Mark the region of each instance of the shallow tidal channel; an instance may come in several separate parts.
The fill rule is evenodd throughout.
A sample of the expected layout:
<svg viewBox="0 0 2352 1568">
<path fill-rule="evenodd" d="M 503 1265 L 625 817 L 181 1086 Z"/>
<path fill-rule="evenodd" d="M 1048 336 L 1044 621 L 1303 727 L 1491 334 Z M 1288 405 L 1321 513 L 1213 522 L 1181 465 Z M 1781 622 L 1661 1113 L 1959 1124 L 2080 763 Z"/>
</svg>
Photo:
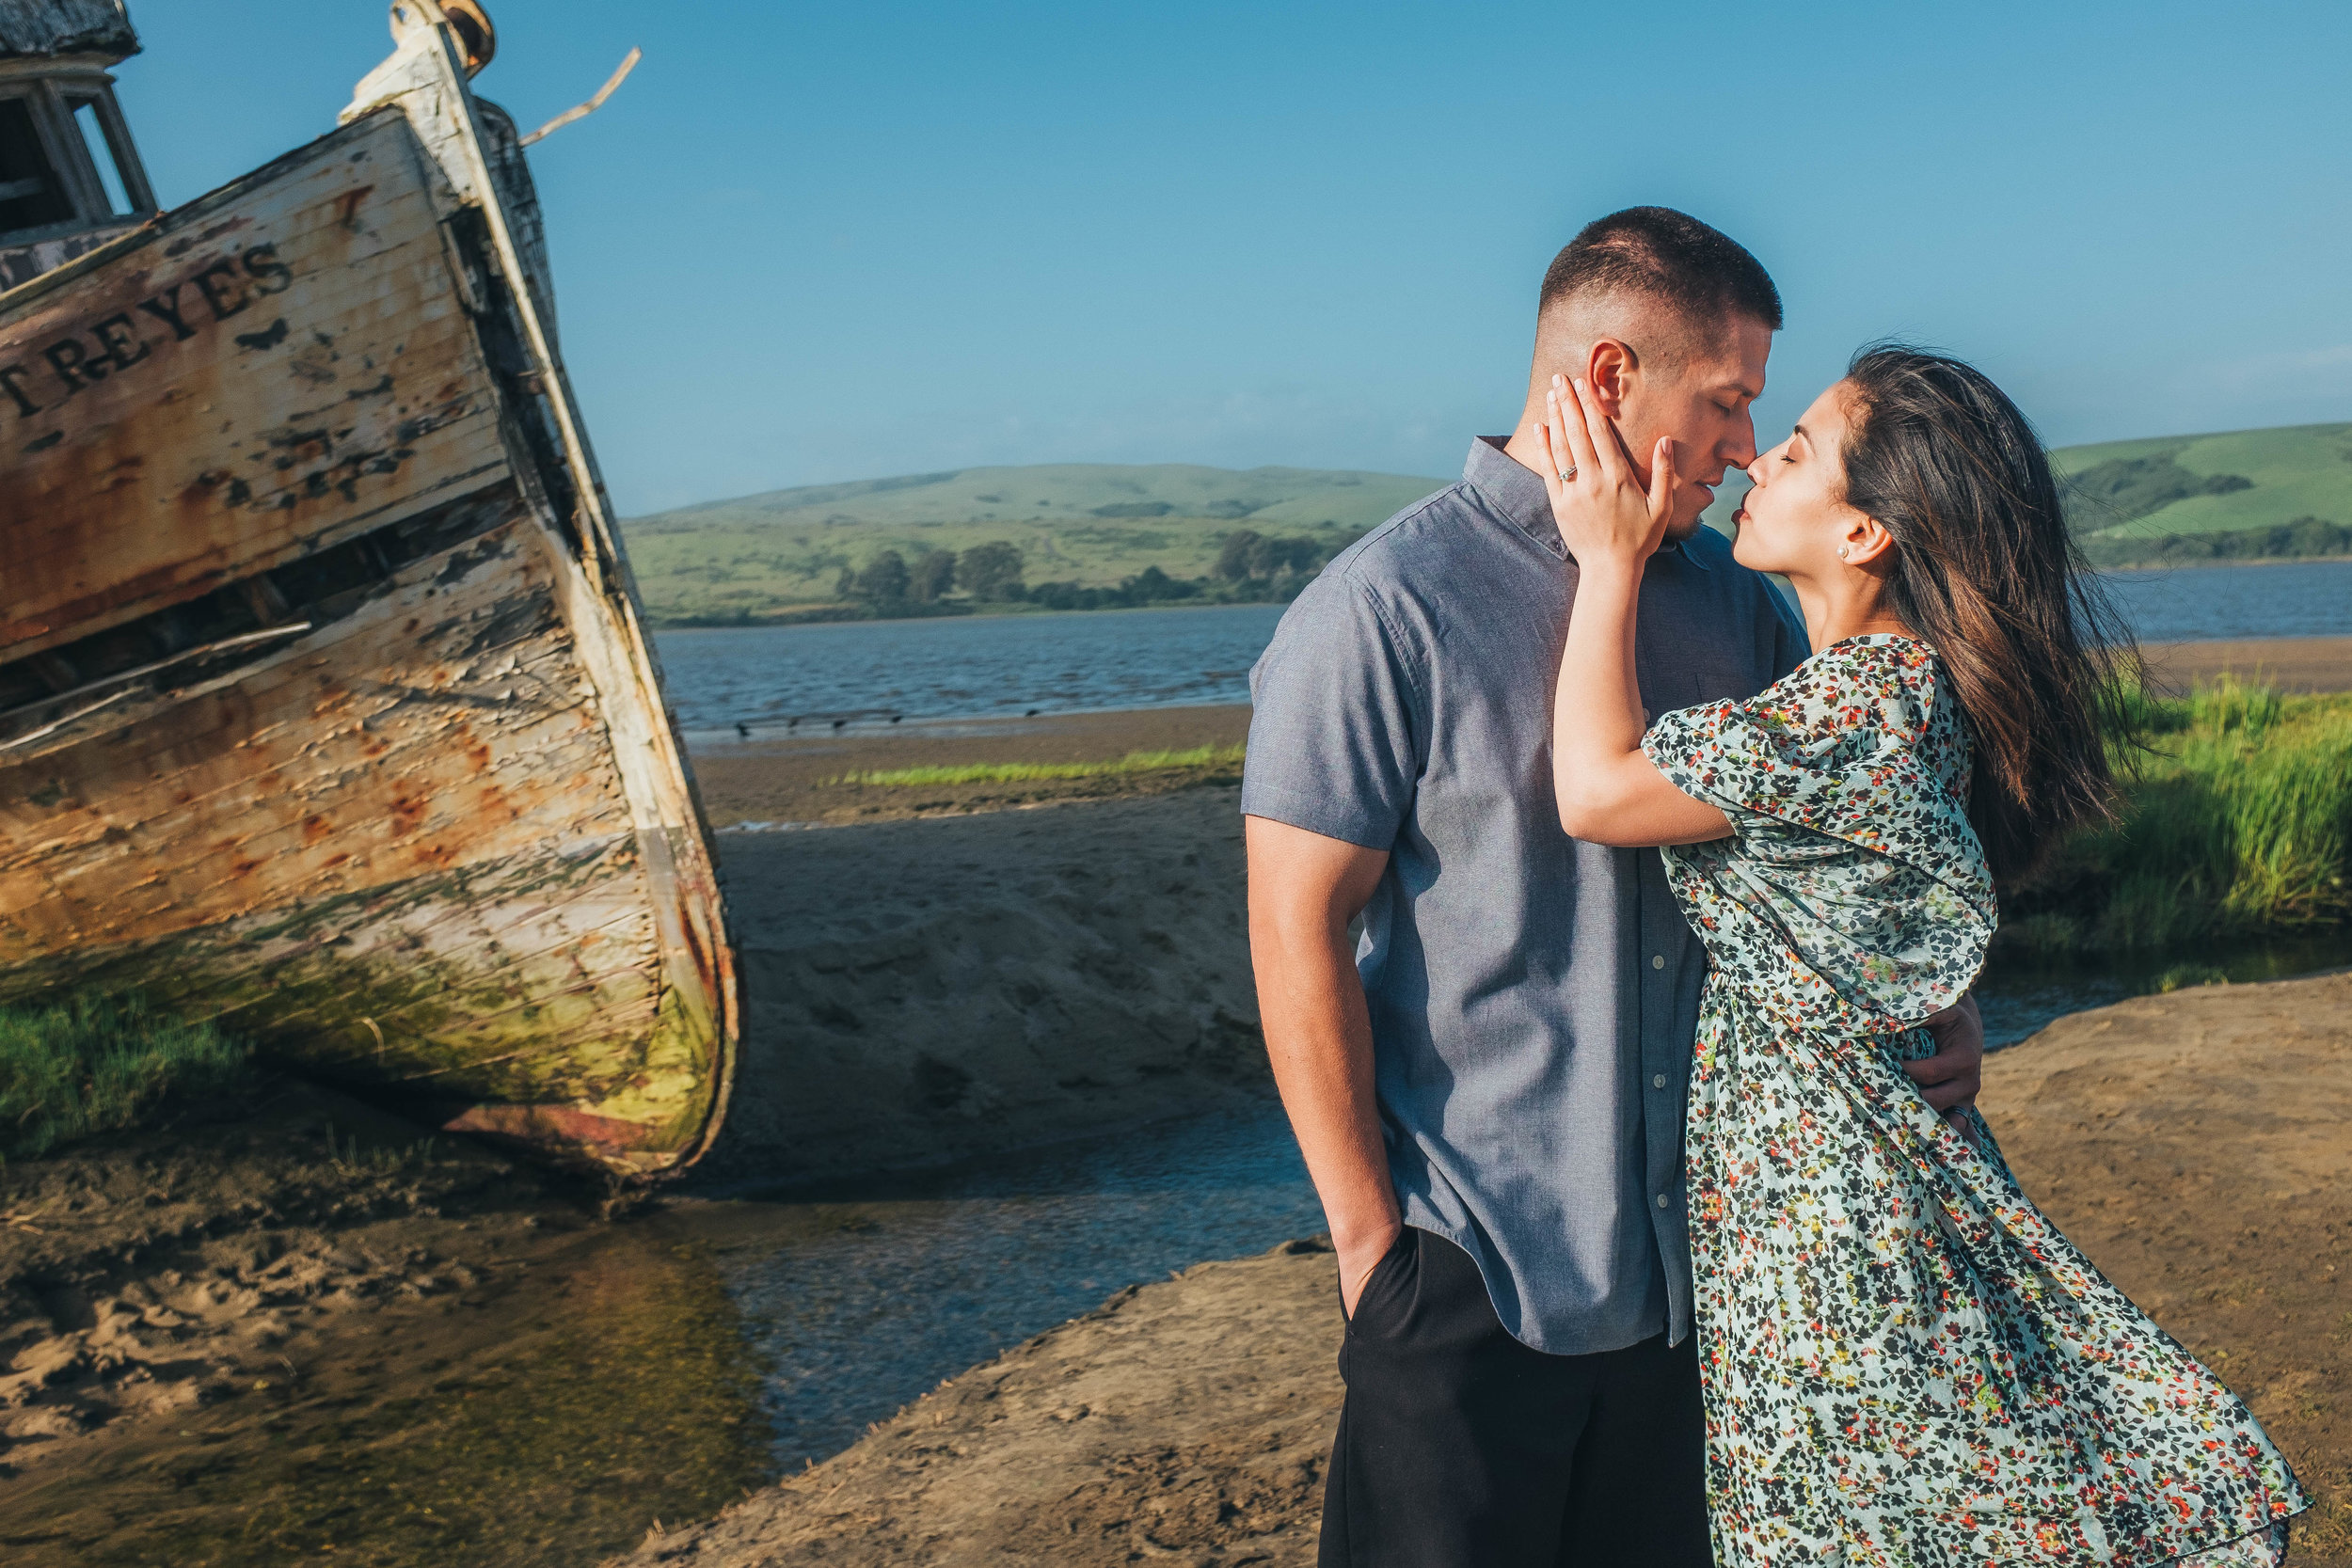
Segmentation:
<svg viewBox="0 0 2352 1568">
<path fill-rule="evenodd" d="M 452 1296 L 349 1314 L 221 1399 L 106 1443 L 90 1461 L 0 1484 L 0 1553 L 10 1565 L 217 1564 L 251 1568 L 329 1562 L 400 1568 L 585 1568 L 667 1523 L 706 1517 L 783 1471 L 823 1460 L 935 1384 L 1099 1303 L 1116 1291 L 1207 1259 L 1249 1254 L 1323 1227 L 1279 1106 L 1264 1105 L 910 1176 L 778 1195 L 668 1199 L 613 1223 L 558 1222 L 480 1285 Z M 1981 987 L 1992 1041 L 2007 1045 L 2058 1015 L 2185 981 L 2250 980 L 2352 963 L 2352 942 L 2339 935 L 2154 965 L 1996 970 Z"/>
</svg>

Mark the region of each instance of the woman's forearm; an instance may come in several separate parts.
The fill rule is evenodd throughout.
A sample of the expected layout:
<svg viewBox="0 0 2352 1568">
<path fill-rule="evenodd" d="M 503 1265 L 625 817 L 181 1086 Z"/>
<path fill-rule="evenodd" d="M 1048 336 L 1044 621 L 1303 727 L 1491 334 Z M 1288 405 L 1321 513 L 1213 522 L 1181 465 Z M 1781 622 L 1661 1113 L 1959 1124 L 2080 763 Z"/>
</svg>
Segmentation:
<svg viewBox="0 0 2352 1568">
<path fill-rule="evenodd" d="M 1581 566 L 1554 695 L 1554 784 L 1564 817 L 1613 804 L 1613 776 L 1630 758 L 1638 761 L 1645 725 L 1634 662 L 1635 632 L 1642 567 L 1639 562 L 1602 559 Z"/>
</svg>

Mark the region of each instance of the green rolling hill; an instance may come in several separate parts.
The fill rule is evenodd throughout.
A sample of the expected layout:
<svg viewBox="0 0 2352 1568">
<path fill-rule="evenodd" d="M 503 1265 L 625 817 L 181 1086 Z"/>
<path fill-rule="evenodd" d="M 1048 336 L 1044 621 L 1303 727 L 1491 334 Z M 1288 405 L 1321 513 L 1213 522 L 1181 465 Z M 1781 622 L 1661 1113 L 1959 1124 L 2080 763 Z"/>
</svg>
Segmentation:
<svg viewBox="0 0 2352 1568">
<path fill-rule="evenodd" d="M 2108 443 L 2062 449 L 2053 453 L 2058 468 L 2076 489 L 2073 514 L 2077 530 L 2097 536 L 2145 538 L 2168 534 L 2233 532 L 2280 525 L 2302 516 L 2317 516 L 2336 524 L 2352 524 L 2352 424 L 2323 424 Z"/>
<path fill-rule="evenodd" d="M 1060 584 L 1102 594 L 1153 568 L 1174 584 L 1213 578 L 1218 598 L 1280 597 L 1315 565 L 1398 510 L 1445 485 L 1446 481 L 1380 473 L 1268 467 L 1239 471 L 1195 466 L 1051 465 L 977 468 L 786 490 L 690 507 L 625 522 L 628 550 L 647 606 L 657 623 L 670 625 L 874 613 L 883 606 L 842 591 L 842 572 L 860 573 L 887 550 L 912 565 L 928 550 L 967 555 L 975 547 L 1002 543 L 1019 550 L 1025 585 Z M 1242 531 L 1282 545 L 1281 559 L 1239 578 L 1216 577 L 1228 540 Z M 1032 609 L 1034 599 L 979 601 L 959 585 L 943 596 L 889 606 L 893 612 Z"/>
<path fill-rule="evenodd" d="M 1449 482 L 1387 473 L 1268 467 L 1239 471 L 1187 465 L 1055 465 L 975 468 L 779 491 L 684 508 L 625 522 L 628 547 L 648 609 L 658 626 L 1285 598 L 1327 559 L 1381 520 Z M 2098 564 L 2123 565 L 2352 554 L 2352 424 L 2325 424 L 2105 443 L 2055 451 L 2074 527 Z M 1746 482 L 1732 474 L 1707 520 L 1725 531 Z M 1019 578 L 1006 577 L 1007 552 L 1018 551 Z"/>
</svg>

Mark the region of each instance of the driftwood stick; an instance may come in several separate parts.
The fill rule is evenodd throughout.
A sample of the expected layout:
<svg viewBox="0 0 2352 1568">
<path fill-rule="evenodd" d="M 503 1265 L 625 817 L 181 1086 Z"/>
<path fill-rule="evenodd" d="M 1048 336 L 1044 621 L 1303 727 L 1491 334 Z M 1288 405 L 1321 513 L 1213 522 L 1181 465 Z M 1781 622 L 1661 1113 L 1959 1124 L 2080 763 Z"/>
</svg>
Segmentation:
<svg viewBox="0 0 2352 1568">
<path fill-rule="evenodd" d="M 642 57 L 642 49 L 632 48 L 612 75 L 591 99 L 565 111 L 521 139 L 520 145 L 528 147 L 564 126 L 583 118 L 598 109 L 625 80 Z"/>
</svg>

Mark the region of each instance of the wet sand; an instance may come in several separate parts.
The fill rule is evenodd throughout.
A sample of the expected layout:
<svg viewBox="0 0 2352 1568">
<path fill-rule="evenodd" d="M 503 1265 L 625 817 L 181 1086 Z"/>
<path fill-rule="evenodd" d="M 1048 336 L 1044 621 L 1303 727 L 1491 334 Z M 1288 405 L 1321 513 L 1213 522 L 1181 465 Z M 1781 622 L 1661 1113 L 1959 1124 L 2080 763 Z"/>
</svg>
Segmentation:
<svg viewBox="0 0 2352 1568">
<path fill-rule="evenodd" d="M 1086 1568 L 1161 1558 L 1194 1564 L 1309 1565 L 1314 1557 L 1322 1471 L 1341 1393 L 1333 1365 L 1340 1331 L 1328 1255 L 1308 1242 L 1256 1259 L 1208 1264 L 1115 1296 L 1102 1307 L 941 1386 L 834 1460 L 768 1488 L 707 1525 L 653 1535 L 624 1562 L 723 1568 L 818 1560 L 851 1568 L 1030 1562 Z M 2352 1259 L 2352 974 L 2146 997 L 2065 1019 L 1989 1063 L 1983 1103 L 2029 1192 L 2117 1282 L 2246 1397 L 2321 1503 L 2299 1526 L 2292 1562 L 2301 1568 L 2352 1565 L 2352 1380 L 2344 1282 Z"/>
<path fill-rule="evenodd" d="M 325 1090 L 277 1080 L 246 1101 L 192 1107 L 168 1126 L 8 1166 L 0 1184 L 0 1560 L 14 1568 L 294 1568 L 311 1563 L 571 1568 L 639 1537 L 648 1517 L 704 1515 L 771 1474 L 756 1367 L 746 1354 L 733 1304 L 674 1215 L 621 1199 L 626 1223 L 606 1223 L 612 1194 L 536 1174 L 460 1139 L 437 1138 Z"/>
</svg>

